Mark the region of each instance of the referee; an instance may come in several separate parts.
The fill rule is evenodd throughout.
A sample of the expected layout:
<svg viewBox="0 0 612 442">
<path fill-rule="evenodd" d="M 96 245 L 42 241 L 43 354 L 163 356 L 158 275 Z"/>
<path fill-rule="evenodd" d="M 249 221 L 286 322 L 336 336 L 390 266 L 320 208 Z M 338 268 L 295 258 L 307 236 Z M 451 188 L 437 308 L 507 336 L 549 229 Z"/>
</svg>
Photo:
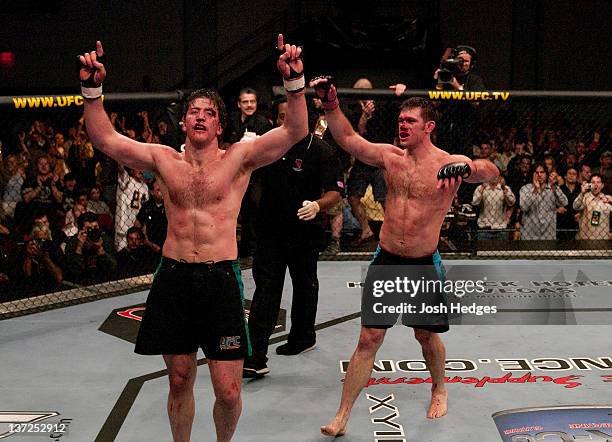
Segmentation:
<svg viewBox="0 0 612 442">
<path fill-rule="evenodd" d="M 253 275 L 256 286 L 248 321 L 253 350 L 253 356 L 244 360 L 243 377 L 250 378 L 263 376 L 270 371 L 267 365 L 268 342 L 277 322 L 287 267 L 292 278 L 293 294 L 291 317 L 291 327 L 288 342 L 276 349 L 278 355 L 295 355 L 312 349 L 316 346 L 315 326 L 319 286 L 317 276 L 318 255 L 324 244 L 324 232 L 320 215 L 340 201 L 343 188 L 342 174 L 338 159 L 333 148 L 312 133 L 291 148 L 280 160 L 260 170 L 263 184 L 256 233 L 257 240 L 253 263 Z M 286 99 L 281 99 L 275 105 L 276 122 L 278 126 L 282 125 L 287 111 Z"/>
</svg>

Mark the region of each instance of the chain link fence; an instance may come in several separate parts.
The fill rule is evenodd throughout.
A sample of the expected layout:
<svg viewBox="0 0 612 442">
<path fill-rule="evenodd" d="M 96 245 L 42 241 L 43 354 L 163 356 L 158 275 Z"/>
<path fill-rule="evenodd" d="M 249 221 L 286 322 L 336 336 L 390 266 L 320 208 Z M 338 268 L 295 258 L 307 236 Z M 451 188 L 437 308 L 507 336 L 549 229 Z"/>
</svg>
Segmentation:
<svg viewBox="0 0 612 442">
<path fill-rule="evenodd" d="M 392 91 L 340 89 L 342 107 L 357 131 L 372 142 L 396 143 L 398 110 L 401 100 L 410 96 L 424 96 L 436 100 L 441 117 L 433 142 L 447 151 L 491 160 L 502 170 L 502 177 L 492 183 L 462 186 L 442 226 L 439 248 L 445 257 L 500 258 L 609 258 L 612 254 L 610 235 L 610 199 L 612 167 L 611 141 L 612 95 L 608 93 L 465 92 L 457 95 L 440 91 L 410 91 L 397 98 Z M 0 318 L 136 291 L 149 286 L 165 239 L 166 219 L 162 200 L 151 173 L 126 169 L 94 148 L 89 141 L 82 120 L 80 96 L 51 96 L 47 97 L 0 97 L 0 132 L 2 164 L 0 168 Z M 384 173 L 342 154 L 347 191 L 343 203 L 326 215 L 330 242 L 320 257 L 325 260 L 368 260 L 375 248 L 384 216 L 386 191 Z M 117 131 L 138 140 L 180 147 L 181 139 L 178 125 L 180 93 L 159 94 L 108 94 L 105 106 Z M 329 132 L 324 138 L 334 144 Z M 242 239 L 240 226 L 236 238 Z"/>
</svg>

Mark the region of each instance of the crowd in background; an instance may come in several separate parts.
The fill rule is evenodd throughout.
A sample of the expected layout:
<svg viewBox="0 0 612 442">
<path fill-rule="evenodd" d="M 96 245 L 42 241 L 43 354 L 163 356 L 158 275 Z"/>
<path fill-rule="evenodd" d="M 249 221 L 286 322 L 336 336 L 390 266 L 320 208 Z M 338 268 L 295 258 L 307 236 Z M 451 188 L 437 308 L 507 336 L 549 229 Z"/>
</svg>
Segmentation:
<svg viewBox="0 0 612 442">
<path fill-rule="evenodd" d="M 30 292 L 52 290 L 69 284 L 88 284 L 153 272 L 161 254 L 166 230 L 166 221 L 162 194 L 151 171 L 129 170 L 91 146 L 81 117 L 67 125 L 56 123 L 54 113 L 27 123 L 14 140 L 2 140 L 0 161 L 0 300 L 11 299 L 11 293 L 21 296 Z M 475 214 L 479 240 L 609 240 L 611 197 L 605 194 L 612 187 L 612 132 L 609 128 L 575 124 L 571 121 L 577 110 L 560 113 L 539 127 L 536 116 L 527 110 L 513 113 L 478 109 L 476 129 L 469 134 L 467 146 L 444 145 L 444 124 L 458 124 L 445 116 L 440 122 L 439 147 L 490 160 L 498 166 L 502 175 L 491 183 L 462 186 L 453 206 L 455 214 Z M 335 145 L 316 100 L 309 100 L 311 131 L 335 149 L 344 173 L 346 188 L 344 202 L 327 214 L 329 241 L 324 253 L 333 254 L 352 244 L 376 245 L 376 226 L 384 217 L 385 188 L 382 172 L 349 157 Z M 343 109 L 356 130 L 364 137 L 375 142 L 395 143 L 398 100 L 342 100 Z M 270 103 L 262 106 L 255 90 L 247 88 L 240 92 L 237 102 L 227 103 L 230 116 L 225 131 L 224 145 L 262 134 L 274 127 L 276 106 Z M 142 111 L 124 115 L 112 111 L 109 116 L 116 130 L 126 136 L 143 142 L 169 144 L 169 123 L 163 115 Z M 256 172 L 243 201 L 240 218 L 240 257 L 249 256 L 257 245 L 253 227 L 259 198 Z M 443 239 L 460 238 L 467 230 L 450 221 L 443 226 Z M 353 87 L 371 89 L 372 83 L 361 78 Z M 447 110 L 444 103 L 438 107 L 443 116 Z"/>
</svg>

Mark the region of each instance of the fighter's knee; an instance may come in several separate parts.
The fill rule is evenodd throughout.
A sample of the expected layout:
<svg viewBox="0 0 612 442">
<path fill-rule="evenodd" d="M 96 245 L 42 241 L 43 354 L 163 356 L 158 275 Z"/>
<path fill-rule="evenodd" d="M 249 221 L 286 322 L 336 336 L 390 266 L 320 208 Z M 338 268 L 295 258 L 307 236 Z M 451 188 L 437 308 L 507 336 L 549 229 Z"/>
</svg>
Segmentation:
<svg viewBox="0 0 612 442">
<path fill-rule="evenodd" d="M 240 403 L 241 397 L 240 388 L 231 388 L 227 387 L 229 388 L 224 388 L 216 392 L 216 398 L 217 402 L 225 408 L 234 408 Z"/>
<path fill-rule="evenodd" d="M 180 394 L 192 388 L 193 384 L 193 377 L 190 373 L 177 371 L 169 374 L 169 378 L 170 392 L 174 394 Z"/>
<path fill-rule="evenodd" d="M 361 333 L 358 344 L 358 350 L 365 351 L 375 351 L 382 345 L 384 338 L 385 330 L 377 329 L 364 328 Z"/>
<path fill-rule="evenodd" d="M 415 337 L 419 343 L 423 346 L 425 346 L 429 345 L 433 337 L 433 333 L 429 331 L 421 329 L 415 329 L 414 331 Z"/>
</svg>

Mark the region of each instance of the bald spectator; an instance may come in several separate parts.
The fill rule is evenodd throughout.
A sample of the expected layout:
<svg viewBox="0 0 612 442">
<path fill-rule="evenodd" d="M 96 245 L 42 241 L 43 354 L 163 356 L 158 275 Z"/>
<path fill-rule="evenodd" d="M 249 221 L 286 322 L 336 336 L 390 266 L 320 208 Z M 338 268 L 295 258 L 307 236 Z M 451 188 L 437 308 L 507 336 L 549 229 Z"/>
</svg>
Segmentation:
<svg viewBox="0 0 612 442">
<path fill-rule="evenodd" d="M 578 232 L 577 239 L 590 240 L 606 240 L 610 238 L 610 217 L 612 197 L 603 193 L 604 187 L 603 181 L 601 176 L 597 174 L 593 174 L 589 183 L 583 182 L 581 188 L 581 193 L 574 201 L 573 208 L 581 213 Z"/>
</svg>

